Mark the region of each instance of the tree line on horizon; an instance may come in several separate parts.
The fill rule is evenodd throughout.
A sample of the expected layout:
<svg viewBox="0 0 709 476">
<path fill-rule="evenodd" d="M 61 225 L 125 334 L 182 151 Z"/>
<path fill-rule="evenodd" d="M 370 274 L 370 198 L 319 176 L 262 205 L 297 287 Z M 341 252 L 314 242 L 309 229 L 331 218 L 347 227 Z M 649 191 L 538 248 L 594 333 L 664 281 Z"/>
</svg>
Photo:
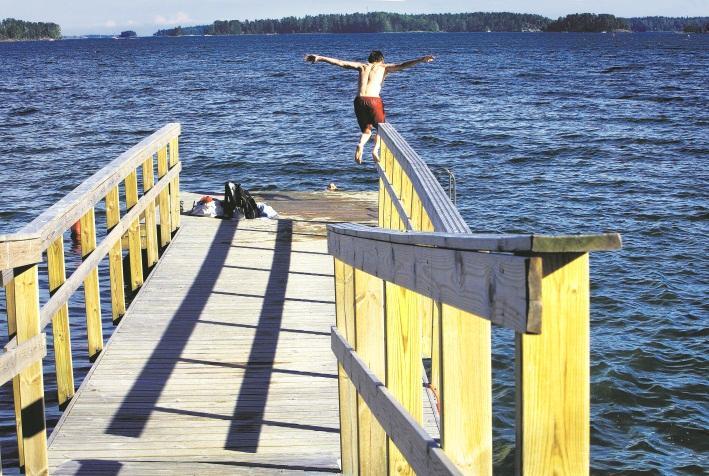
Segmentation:
<svg viewBox="0 0 709 476">
<path fill-rule="evenodd" d="M 620 30 L 628 30 L 636 32 L 663 31 L 709 31 L 709 17 L 651 17 L 621 18 L 606 14 L 574 14 L 554 20 L 540 15 L 503 12 L 491 13 L 486 12 L 430 14 L 404 14 L 383 12 L 334 14 L 274 19 L 250 20 L 218 20 L 209 25 L 202 25 L 159 30 L 154 36 L 265 34 L 320 33 L 372 33 L 395 32 L 482 32 L 486 31 L 505 32 L 544 31 L 594 32 Z"/>
<path fill-rule="evenodd" d="M 61 38 L 61 29 L 59 25 L 55 23 L 37 22 L 31 22 L 10 18 L 6 18 L 0 22 L 0 40 L 28 40 L 51 39 L 57 39 Z"/>
</svg>

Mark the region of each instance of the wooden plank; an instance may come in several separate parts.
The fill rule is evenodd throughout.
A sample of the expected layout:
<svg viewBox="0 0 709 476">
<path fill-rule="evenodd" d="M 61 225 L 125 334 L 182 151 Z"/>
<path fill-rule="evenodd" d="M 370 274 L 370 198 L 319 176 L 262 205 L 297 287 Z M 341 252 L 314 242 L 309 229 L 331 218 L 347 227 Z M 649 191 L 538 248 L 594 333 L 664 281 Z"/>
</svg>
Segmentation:
<svg viewBox="0 0 709 476">
<path fill-rule="evenodd" d="M 135 291 L 144 283 L 142 259 L 142 245 L 140 231 L 140 219 L 138 215 L 132 222 L 128 231 L 129 243 L 130 281 L 131 290 Z M 129 212 L 138 202 L 138 197 L 137 174 L 135 170 L 126 176 L 125 182 L 126 207 Z"/>
<path fill-rule="evenodd" d="M 385 363 L 384 294 L 384 284 L 381 280 L 355 268 L 354 275 L 356 343 L 358 352 L 365 363 L 378 378 L 384 379 L 386 374 Z M 388 470 L 387 455 L 387 443 L 386 434 L 368 406 L 359 394 L 358 402 L 359 472 L 363 475 L 386 475 Z"/>
<path fill-rule="evenodd" d="M 0 270 L 7 270 L 16 267 L 38 263 L 42 261 L 42 249 L 38 234 L 33 235 L 13 234 L 8 235 L 0 235 Z"/>
<path fill-rule="evenodd" d="M 171 203 L 170 207 L 171 211 L 171 216 L 170 220 L 171 224 L 171 230 L 173 233 L 180 227 L 180 193 L 179 176 L 175 176 L 172 181 L 170 187 L 170 195 Z M 174 137 L 169 144 L 169 168 L 171 169 L 177 165 L 179 161 L 179 141 L 178 137 Z"/>
<path fill-rule="evenodd" d="M 122 244 L 122 240 L 118 239 L 109 252 L 109 267 L 112 310 L 112 319 L 115 326 L 126 312 L 123 267 Z M 110 233 L 120 221 L 120 215 L 119 192 L 118 185 L 109 191 L 105 198 L 107 231 Z"/>
<path fill-rule="evenodd" d="M 151 201 L 146 208 L 144 213 L 145 219 L 146 241 L 146 247 L 147 263 L 148 267 L 152 267 L 158 261 L 158 244 L 156 220 L 156 214 L 155 203 Z M 155 181 L 154 177 L 153 160 L 152 155 L 142 163 L 143 186 L 144 194 L 149 192 L 154 186 Z"/>
<path fill-rule="evenodd" d="M 91 269 L 87 274 L 84 280 L 84 287 L 86 318 L 88 349 L 89 358 L 92 360 L 103 350 L 103 337 L 101 319 L 101 309 L 98 270 L 97 266 Z M 86 260 L 89 256 L 96 248 L 96 236 L 94 210 L 92 207 L 81 219 L 81 241 L 82 259 Z"/>
<path fill-rule="evenodd" d="M 181 131 L 180 124 L 172 123 L 166 125 L 128 150 L 112 161 L 106 166 L 86 180 L 78 187 L 45 211 L 29 224 L 21 230 L 21 234 L 34 235 L 40 235 L 42 250 L 46 249 L 52 241 L 62 234 L 110 191 L 113 187 L 117 186 L 144 161 L 145 156 L 154 154 L 170 140 L 180 135 Z"/>
<path fill-rule="evenodd" d="M 441 358 L 440 385 L 441 413 L 441 435 L 442 447 L 451 460 L 456 464 L 463 474 L 484 476 L 492 474 L 492 408 L 491 345 L 490 322 L 443 304 L 441 319 Z"/>
<path fill-rule="evenodd" d="M 22 408 L 19 376 L 13 377 L 13 403 L 15 414 L 15 423 L 19 465 L 24 467 L 24 449 L 22 429 Z M 14 297 L 15 293 L 15 288 L 12 284 L 14 277 L 14 273 L 7 273 L 12 275 L 12 277 L 3 275 L 3 285 L 5 288 L 6 304 L 7 320 L 8 338 L 17 341 L 16 333 L 17 329 L 15 313 L 16 306 Z"/>
<path fill-rule="evenodd" d="M 46 334 L 39 334 L 20 344 L 16 349 L 0 354 L 0 386 L 11 380 L 27 367 L 37 361 L 41 361 L 46 355 Z"/>
<path fill-rule="evenodd" d="M 496 324 L 521 332 L 539 332 L 540 321 L 539 308 L 528 303 L 540 300 L 538 296 L 528 296 L 530 290 L 539 289 L 528 282 L 540 278 L 536 274 L 528 272 L 529 258 L 502 254 L 474 252 L 389 243 L 333 233 L 328 234 L 328 252 L 348 264 L 384 280 L 401 286 L 436 300 L 485 318 Z"/>
<path fill-rule="evenodd" d="M 523 474 L 588 474 L 590 461 L 590 328 L 589 258 L 587 253 L 575 254 L 555 254 L 543 256 L 542 302 L 544 325 L 541 335 L 517 335 L 517 436 L 517 472 Z"/>
<path fill-rule="evenodd" d="M 73 396 L 75 392 L 71 346 L 68 304 L 64 303 L 54 315 L 52 319 L 52 328 L 55 366 L 57 383 L 57 397 L 60 408 L 64 406 Z M 66 279 L 63 236 L 59 236 L 47 250 L 48 276 L 50 294 L 55 293 L 64 283 Z"/>
<path fill-rule="evenodd" d="M 525 234 L 515 235 L 443 233 L 435 232 L 414 232 L 392 231 L 370 227 L 363 224 L 332 224 L 327 228 L 333 232 L 381 241 L 404 244 L 411 244 L 469 251 L 491 251 L 525 253 L 536 252 L 540 253 L 555 252 L 550 250 L 558 249 L 562 252 L 579 252 L 612 250 L 621 248 L 621 236 L 616 233 L 608 233 L 581 235 L 545 235 Z"/>
<path fill-rule="evenodd" d="M 357 392 L 343 368 L 338 365 L 338 378 L 340 414 L 340 430 L 342 473 L 346 475 L 359 475 L 358 434 L 358 421 Z M 334 264 L 336 303 L 336 323 L 341 333 L 351 345 L 356 345 L 354 295 L 354 269 L 338 260 L 334 260 Z"/>
<path fill-rule="evenodd" d="M 160 194 L 158 198 L 160 221 L 160 246 L 163 247 L 167 246 L 171 240 L 171 225 L 170 198 L 168 189 L 164 189 Z M 158 176 L 160 178 L 164 177 L 168 171 L 167 148 L 165 147 L 159 150 L 157 154 Z"/>
<path fill-rule="evenodd" d="M 19 389 L 21 405 L 24 460 L 24 466 L 27 474 L 46 474 L 48 465 L 47 452 L 47 441 L 44 406 L 44 390 L 42 368 L 42 362 L 37 360 L 19 373 Z M 39 305 L 38 274 L 37 265 L 15 269 L 14 278 L 10 285 L 14 288 L 14 313 L 16 320 L 16 333 L 18 346 L 28 341 L 40 333 L 39 324 Z"/>
<path fill-rule="evenodd" d="M 402 170 L 395 156 L 393 156 L 392 183 L 392 188 L 394 191 L 397 201 L 401 204 L 401 180 Z M 403 205 L 399 208 L 397 208 L 397 213 L 398 221 L 392 221 L 390 228 L 398 230 L 403 230 L 403 217 L 405 214 Z M 392 155 L 390 150 L 388 154 Z"/>
<path fill-rule="evenodd" d="M 333 327 L 332 340 L 332 348 L 338 360 L 345 370 L 357 389 L 363 400 L 397 446 L 417 474 L 434 475 L 458 475 L 462 474 L 448 458 L 437 444 L 401 405 L 363 359 L 345 340 L 337 330 Z"/>
<path fill-rule="evenodd" d="M 421 346 L 421 326 L 418 314 L 416 294 L 392 283 L 386 283 L 386 320 L 386 385 L 391 393 L 416 422 L 420 424 L 422 420 L 422 383 Z M 404 457 L 394 444 L 390 440 L 389 451 L 389 474 L 413 474 L 412 470 Z"/>
</svg>

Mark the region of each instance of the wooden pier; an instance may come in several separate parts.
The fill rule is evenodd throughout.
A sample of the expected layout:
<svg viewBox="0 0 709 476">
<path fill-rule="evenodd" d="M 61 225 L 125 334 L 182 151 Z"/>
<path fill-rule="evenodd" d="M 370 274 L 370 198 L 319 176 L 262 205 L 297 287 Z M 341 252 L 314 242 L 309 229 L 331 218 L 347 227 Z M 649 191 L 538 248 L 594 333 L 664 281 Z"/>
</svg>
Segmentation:
<svg viewBox="0 0 709 476">
<path fill-rule="evenodd" d="M 618 234 L 551 236 L 529 235 L 473 235 L 422 159 L 389 124 L 380 128 L 379 192 L 271 192 L 260 196 L 280 213 L 277 220 L 225 220 L 180 216 L 180 200 L 188 207 L 197 196 L 179 192 L 179 124 L 169 124 L 122 155 L 19 232 L 0 237 L 0 265 L 7 297 L 9 341 L 0 357 L 0 384 L 12 380 L 20 461 L 27 474 L 259 474 L 263 473 L 426 474 L 492 474 L 492 383 L 490 325 L 499 325 L 516 331 L 517 360 L 517 473 L 522 474 L 588 474 L 590 453 L 589 318 L 589 251 L 618 249 Z M 85 296 L 89 356 L 95 364 L 75 393 L 69 325 L 68 299 L 81 288 Z M 45 426 L 42 360 L 47 351 L 45 329 L 51 325 L 59 401 L 65 411 L 48 438 Z M 75 221 L 80 221 L 83 262 L 69 277 L 65 276 L 63 235 Z M 37 265 L 46 258 L 51 298 L 40 308 Z M 101 299 L 110 300 L 115 329 L 106 343 L 101 325 Z M 95 207 L 104 201 L 106 236 L 97 244 Z M 101 283 L 96 266 L 107 257 L 111 276 Z M 138 292 L 126 309 L 126 294 Z M 430 362 L 430 373 L 423 371 L 423 358 Z"/>
</svg>

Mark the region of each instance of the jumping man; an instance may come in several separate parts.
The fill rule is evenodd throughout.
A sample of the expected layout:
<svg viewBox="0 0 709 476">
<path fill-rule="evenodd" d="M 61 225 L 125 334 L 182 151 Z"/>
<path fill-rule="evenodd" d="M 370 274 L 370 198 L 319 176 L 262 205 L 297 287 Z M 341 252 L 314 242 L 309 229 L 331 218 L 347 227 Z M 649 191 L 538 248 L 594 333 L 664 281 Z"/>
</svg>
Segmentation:
<svg viewBox="0 0 709 476">
<path fill-rule="evenodd" d="M 433 56 L 427 56 L 397 64 L 385 64 L 382 51 L 374 51 L 369 55 L 368 63 L 363 63 L 341 60 L 312 54 L 306 55 L 305 60 L 312 63 L 323 62 L 347 69 L 357 70 L 359 74 L 359 87 L 358 94 L 354 101 L 355 112 L 362 134 L 355 152 L 355 160 L 358 164 L 362 164 L 362 157 L 364 146 L 372 135 L 372 128 L 385 121 L 385 114 L 382 100 L 379 95 L 385 78 L 389 73 L 401 71 L 420 63 L 433 61 Z M 372 153 L 374 160 L 378 162 L 378 144 L 375 139 L 375 145 Z"/>
</svg>

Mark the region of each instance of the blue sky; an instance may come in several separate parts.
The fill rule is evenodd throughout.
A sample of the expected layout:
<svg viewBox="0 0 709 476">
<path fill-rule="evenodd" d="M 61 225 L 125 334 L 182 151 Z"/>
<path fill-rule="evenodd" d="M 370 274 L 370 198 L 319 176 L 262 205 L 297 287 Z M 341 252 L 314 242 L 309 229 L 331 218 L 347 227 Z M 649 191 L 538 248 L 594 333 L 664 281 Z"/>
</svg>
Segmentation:
<svg viewBox="0 0 709 476">
<path fill-rule="evenodd" d="M 92 33 L 113 33 L 127 29 L 134 29 L 140 34 L 150 34 L 160 28 L 210 23 L 216 19 L 239 19 L 276 18 L 292 15 L 298 16 L 322 13 L 342 13 L 379 10 L 412 13 L 465 12 L 474 11 L 507 11 L 540 14 L 554 18 L 565 14 L 583 12 L 610 13 L 622 16 L 645 16 L 656 15 L 679 16 L 709 16 L 709 0 L 539 0 L 534 2 L 526 0 L 378 0 L 345 1 L 341 0 L 88 0 L 59 1 L 55 0 L 0 0 L 0 17 L 11 17 L 36 21 L 53 21 L 61 25 L 64 34 L 68 35 Z"/>
</svg>

